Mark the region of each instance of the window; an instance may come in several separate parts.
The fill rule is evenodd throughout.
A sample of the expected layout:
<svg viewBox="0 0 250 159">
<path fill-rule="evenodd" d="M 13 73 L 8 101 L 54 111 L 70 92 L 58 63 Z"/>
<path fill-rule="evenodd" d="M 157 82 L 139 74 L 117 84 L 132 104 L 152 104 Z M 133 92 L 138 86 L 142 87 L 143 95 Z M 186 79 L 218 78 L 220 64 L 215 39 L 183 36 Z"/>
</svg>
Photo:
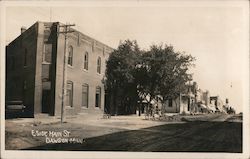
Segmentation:
<svg viewBox="0 0 250 159">
<path fill-rule="evenodd" d="M 188 99 L 188 111 L 190 111 L 190 107 L 191 103 L 190 104 L 191 101 L 189 97 Z"/>
<path fill-rule="evenodd" d="M 172 104 L 172 99 L 167 100 L 170 102 L 168 103 L 169 107 L 170 107 L 174 106 Z"/>
<path fill-rule="evenodd" d="M 98 57 L 97 62 L 97 71 L 100 75 L 101 71 L 101 59 L 102 58 Z"/>
<path fill-rule="evenodd" d="M 27 66 L 27 56 L 28 52 L 26 48 L 24 54 L 24 66 Z"/>
<path fill-rule="evenodd" d="M 67 88 L 66 95 L 66 106 L 74 107 L 73 106 L 73 82 L 71 81 L 67 81 L 67 86 L 66 90 Z"/>
<path fill-rule="evenodd" d="M 52 53 L 52 44 L 46 43 L 44 45 L 43 58 L 43 62 L 51 63 Z"/>
<path fill-rule="evenodd" d="M 73 64 L 73 47 L 71 46 L 69 46 L 68 55 L 68 65 L 72 66 Z"/>
<path fill-rule="evenodd" d="M 27 81 L 25 79 L 23 82 L 23 90 L 27 90 Z"/>
<path fill-rule="evenodd" d="M 82 107 L 84 107 L 88 108 L 88 96 L 89 86 L 87 84 L 83 84 L 82 87 Z"/>
<path fill-rule="evenodd" d="M 99 107 L 100 109 L 101 105 L 101 87 L 96 87 L 96 96 L 95 103 L 95 107 Z"/>
<path fill-rule="evenodd" d="M 89 56 L 87 51 L 84 55 L 84 69 L 87 70 L 88 70 L 88 56 Z"/>
</svg>

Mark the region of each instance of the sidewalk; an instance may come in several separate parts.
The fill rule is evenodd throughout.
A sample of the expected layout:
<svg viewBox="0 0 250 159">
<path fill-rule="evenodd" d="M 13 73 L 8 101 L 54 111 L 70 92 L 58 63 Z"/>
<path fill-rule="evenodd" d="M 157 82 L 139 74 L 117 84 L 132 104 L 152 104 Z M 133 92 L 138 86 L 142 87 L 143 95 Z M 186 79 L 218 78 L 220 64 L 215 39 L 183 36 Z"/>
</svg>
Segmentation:
<svg viewBox="0 0 250 159">
<path fill-rule="evenodd" d="M 34 125 L 37 126 L 35 125 L 46 124 L 51 124 L 58 123 L 62 120 L 61 119 L 57 117 L 53 117 L 49 116 L 50 117 L 46 117 L 40 118 L 42 117 L 36 118 L 20 118 L 8 119 L 4 121 L 15 123 L 18 124 L 30 125 Z"/>
<path fill-rule="evenodd" d="M 154 120 L 146 120 L 144 116 L 130 115 L 122 116 L 112 116 L 111 118 L 107 119 L 100 118 L 96 119 L 90 119 L 86 122 L 83 121 L 85 120 L 81 120 L 81 116 L 78 116 L 78 117 L 74 119 L 68 120 L 68 122 L 73 123 L 87 125 L 92 126 L 105 127 L 122 129 L 131 130 L 136 130 L 149 127 L 162 125 L 167 124 L 180 123 L 184 123 L 182 122 L 171 122 Z"/>
<path fill-rule="evenodd" d="M 122 129 L 135 130 L 148 127 L 174 123 L 183 123 L 183 121 L 179 122 L 175 121 L 168 121 L 150 120 L 146 120 L 144 115 L 139 116 L 135 115 L 127 115 L 111 116 L 111 118 L 109 118 L 105 119 L 100 116 L 89 116 L 77 115 L 75 116 L 70 116 L 65 118 L 64 121 L 66 123 L 71 123 L 85 125 L 89 125 L 103 127 L 121 128 Z M 62 123 L 60 117 L 50 116 L 38 116 L 40 117 L 32 118 L 24 118 L 8 119 L 5 121 L 18 124 L 31 125 L 35 126 L 40 125 L 45 125 L 58 124 Z M 228 118 L 232 117 L 232 115 L 220 114 L 201 114 L 203 115 L 189 116 L 181 116 L 187 120 L 188 121 L 224 121 Z"/>
</svg>

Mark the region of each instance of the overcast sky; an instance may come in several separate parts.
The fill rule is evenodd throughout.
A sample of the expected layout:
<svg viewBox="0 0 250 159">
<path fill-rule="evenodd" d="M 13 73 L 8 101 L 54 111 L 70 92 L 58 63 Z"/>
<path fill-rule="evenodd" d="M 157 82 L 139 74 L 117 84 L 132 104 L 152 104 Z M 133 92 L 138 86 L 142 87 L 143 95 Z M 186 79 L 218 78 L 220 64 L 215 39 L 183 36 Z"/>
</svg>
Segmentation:
<svg viewBox="0 0 250 159">
<path fill-rule="evenodd" d="M 13 6 L 6 8 L 6 44 L 16 38 L 20 33 L 20 28 L 23 26 L 29 27 L 37 21 L 59 21 L 63 23 L 76 23 L 75 28 L 83 33 L 92 37 L 116 49 L 120 40 L 128 39 L 136 40 L 141 48 L 148 49 L 150 45 L 164 43 L 173 45 L 176 51 L 183 51 L 196 57 L 196 66 L 192 71 L 194 74 L 194 79 L 202 90 L 209 90 L 211 95 L 219 95 L 224 101 L 227 96 L 229 99 L 230 105 L 234 106 L 238 112 L 243 110 L 244 90 L 246 86 L 248 70 L 248 28 L 248 1 L 227 1 L 224 3 L 216 1 L 203 1 L 194 3 L 190 1 L 184 3 L 169 1 L 159 1 L 152 3 L 144 1 L 127 1 L 130 3 L 126 3 L 113 4 L 109 3 L 97 4 L 91 3 L 86 5 L 82 3 L 72 6 L 60 3 L 60 7 L 56 4 L 52 7 L 47 7 L 42 5 L 36 6 L 28 6 L 17 7 Z"/>
</svg>

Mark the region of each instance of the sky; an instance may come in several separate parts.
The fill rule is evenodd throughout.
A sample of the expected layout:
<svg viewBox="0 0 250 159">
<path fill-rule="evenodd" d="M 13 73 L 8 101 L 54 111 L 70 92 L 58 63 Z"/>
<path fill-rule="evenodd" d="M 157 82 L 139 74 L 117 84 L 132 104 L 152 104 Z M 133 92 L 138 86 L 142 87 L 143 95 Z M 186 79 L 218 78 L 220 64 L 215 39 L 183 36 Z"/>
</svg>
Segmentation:
<svg viewBox="0 0 250 159">
<path fill-rule="evenodd" d="M 199 2 L 187 1 L 177 1 L 177 3 L 170 1 L 157 1 L 153 3 L 149 1 L 126 1 L 129 3 L 97 3 L 80 3 L 79 5 L 65 4 L 60 3 L 48 5 L 48 3 L 40 5 L 18 6 L 13 5 L 6 8 L 6 18 L 5 22 L 6 32 L 6 44 L 15 39 L 20 33 L 20 28 L 23 26 L 29 27 L 37 21 L 58 21 L 64 23 L 72 23 L 76 24 L 75 28 L 83 33 L 116 49 L 121 40 L 136 40 L 142 49 L 147 49 L 153 44 L 171 44 L 176 50 L 190 54 L 196 58 L 195 67 L 190 70 L 194 75 L 192 80 L 197 81 L 199 87 L 203 90 L 209 90 L 211 96 L 219 95 L 224 102 L 225 98 L 229 98 L 229 104 L 235 108 L 237 112 L 243 111 L 246 90 L 248 80 L 249 41 L 248 37 L 249 33 L 248 8 L 247 1 L 233 1 L 220 1 L 203 1 Z"/>
</svg>

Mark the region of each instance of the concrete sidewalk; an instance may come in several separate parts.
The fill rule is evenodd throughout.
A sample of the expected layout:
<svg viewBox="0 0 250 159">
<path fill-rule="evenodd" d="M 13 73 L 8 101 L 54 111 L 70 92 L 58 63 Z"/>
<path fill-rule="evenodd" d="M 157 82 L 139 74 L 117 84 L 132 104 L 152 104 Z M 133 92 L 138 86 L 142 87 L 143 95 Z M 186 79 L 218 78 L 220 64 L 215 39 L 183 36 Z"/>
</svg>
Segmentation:
<svg viewBox="0 0 250 159">
<path fill-rule="evenodd" d="M 171 122 L 155 120 L 146 120 L 144 116 L 131 115 L 127 115 L 125 116 L 112 116 L 111 118 L 107 119 L 100 118 L 96 119 L 89 119 L 85 121 L 80 119 L 82 119 L 80 116 L 74 119 L 71 119 L 67 122 L 73 123 L 87 125 L 91 126 L 104 127 L 114 128 L 130 130 L 136 130 L 149 127 L 162 125 L 166 124 L 183 123 L 185 122 Z"/>
<path fill-rule="evenodd" d="M 146 121 L 145 116 L 130 115 L 118 116 L 112 116 L 111 118 L 105 119 L 101 117 L 88 117 L 79 115 L 71 117 L 67 117 L 64 121 L 66 122 L 61 125 L 61 119 L 58 117 L 50 117 L 52 116 L 33 118 L 22 118 L 10 119 L 6 120 L 6 128 L 8 129 L 12 129 L 14 128 L 10 125 L 19 125 L 23 127 L 46 127 L 51 126 L 56 127 L 58 126 L 63 127 L 63 125 L 67 125 L 68 129 L 69 128 L 71 124 L 73 129 L 75 127 L 72 125 L 78 125 L 82 127 L 82 128 L 89 127 L 99 127 L 100 129 L 104 128 L 125 130 L 136 130 L 151 127 L 167 124 L 170 124 L 183 123 L 185 122 L 180 122 L 152 120 L 147 120 Z"/>
</svg>

